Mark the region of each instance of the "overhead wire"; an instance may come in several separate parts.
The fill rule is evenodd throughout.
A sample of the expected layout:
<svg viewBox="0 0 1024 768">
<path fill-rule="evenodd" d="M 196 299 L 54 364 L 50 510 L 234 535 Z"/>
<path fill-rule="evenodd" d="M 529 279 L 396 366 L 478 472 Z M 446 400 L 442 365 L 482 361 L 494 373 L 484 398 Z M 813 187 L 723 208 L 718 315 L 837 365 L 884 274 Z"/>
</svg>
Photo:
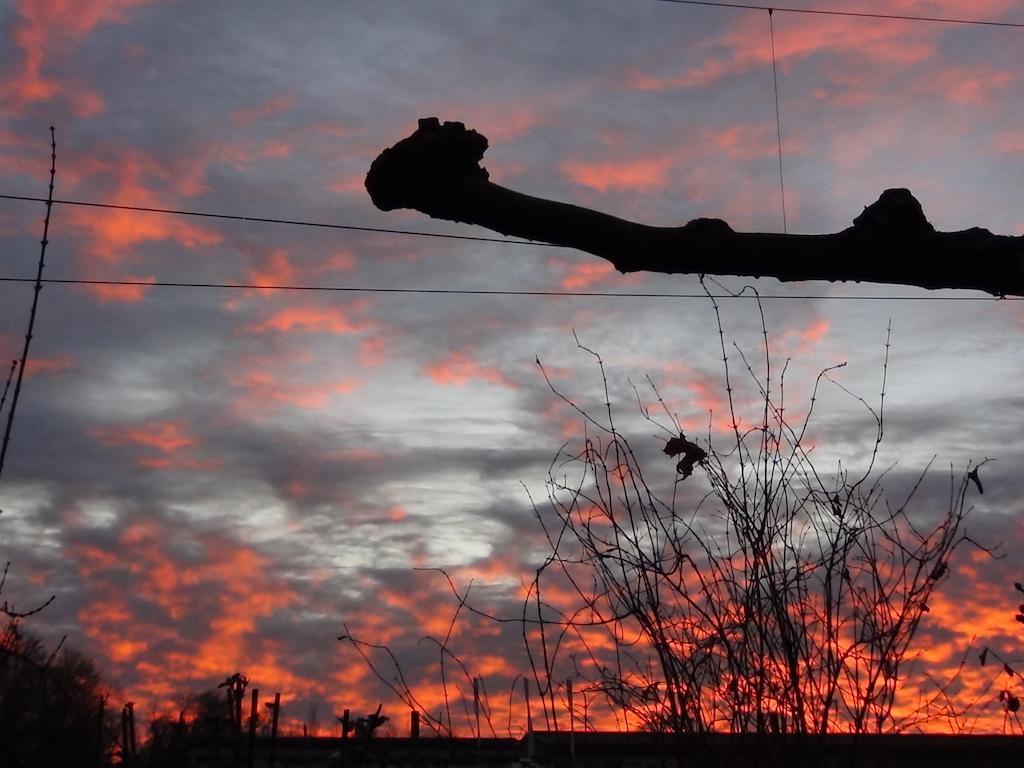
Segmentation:
<svg viewBox="0 0 1024 768">
<path fill-rule="evenodd" d="M 65 199 L 53 199 L 53 204 L 183 216 L 245 222 L 276 224 L 375 233 L 406 235 L 447 239 L 520 245 L 538 245 L 539 242 L 519 239 L 447 233 L 335 223 L 273 217 L 258 216 L 168 208 Z M 0 199 L 46 203 L 46 198 L 32 196 L 0 193 Z M 553 247 L 568 247 L 550 243 L 541 244 Z"/>
<path fill-rule="evenodd" d="M 772 10 L 791 13 L 872 19 L 894 20 L 962 25 L 971 25 L 1010 28 L 1024 28 L 1024 22 L 998 21 L 964 18 L 873 12 L 848 11 L 829 9 L 816 9 L 734 2 L 720 2 L 716 0 L 657 0 L 663 2 L 684 5 L 701 6 L 763 11 Z"/>
<path fill-rule="evenodd" d="M 396 288 L 344 286 L 282 285 L 186 281 L 98 280 L 48 278 L 42 283 L 105 286 L 347 292 L 515 296 L 654 298 L 709 298 L 707 293 L 541 291 L 535 290 Z M 470 235 L 260 216 L 66 199 L 0 193 L 0 199 L 224 220 L 261 223 L 478 242 L 568 248 L 559 244 L 511 238 Z M 672 4 L 766 11 L 769 17 L 773 80 L 776 114 L 783 232 L 788 231 L 786 210 L 780 113 L 773 19 L 773 11 L 800 14 L 1013 28 L 1024 28 L 1024 22 L 1013 22 L 919 15 L 803 8 L 712 0 L 656 0 Z M 1020 301 L 1024 297 L 896 295 L 887 296 L 816 294 L 759 294 L 760 299 L 800 299 L 864 301 Z M 28 278 L 0 276 L 0 282 L 35 282 Z M 743 298 L 749 294 L 711 294 L 710 298 Z"/>
<path fill-rule="evenodd" d="M 44 278 L 41 282 L 45 284 L 66 285 L 159 288 L 183 288 L 274 291 L 398 294 L 581 298 L 676 299 L 729 299 L 875 301 L 933 301 L 988 302 L 1022 301 L 1024 297 L 1008 296 L 966 296 L 956 295 L 942 296 L 899 294 L 893 295 L 785 293 L 771 294 L 733 293 L 726 291 L 718 293 L 696 292 L 565 291 L 547 290 L 397 287 L 250 283 L 240 282 L 135 280 L 65 278 Z M 35 278 L 0 276 L 0 283 L 33 283 Z"/>
<path fill-rule="evenodd" d="M 291 284 L 265 284 L 237 282 L 66 278 L 44 278 L 43 284 L 151 288 L 231 289 L 354 293 L 561 297 L 675 299 L 695 299 L 710 298 L 706 292 L 626 292 L 493 289 L 453 289 L 381 287 L 377 286 L 326 286 Z M 554 247 L 569 247 L 538 241 L 387 228 L 270 217 L 64 199 L 53 199 L 53 204 L 208 218 L 213 219 L 298 226 L 492 243 Z M 911 301 L 1017 301 L 1024 297 L 899 295 L 892 296 L 816 294 L 782 294 L 760 294 L 760 299 L 773 300 Z M 48 198 L 0 193 L 0 199 L 46 203 Z M 33 278 L 0 275 L 0 283 L 34 282 Z M 744 298 L 724 292 L 720 294 L 711 294 L 710 299 Z"/>
</svg>

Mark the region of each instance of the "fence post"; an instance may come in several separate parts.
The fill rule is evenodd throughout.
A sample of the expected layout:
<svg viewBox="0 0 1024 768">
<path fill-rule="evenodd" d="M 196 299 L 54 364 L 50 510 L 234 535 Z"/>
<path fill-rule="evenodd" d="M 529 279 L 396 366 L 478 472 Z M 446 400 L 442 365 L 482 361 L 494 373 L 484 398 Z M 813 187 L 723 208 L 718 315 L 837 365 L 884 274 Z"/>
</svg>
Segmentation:
<svg viewBox="0 0 1024 768">
<path fill-rule="evenodd" d="M 100 768 L 102 760 L 104 721 L 106 697 L 101 694 L 98 698 L 99 702 L 97 718 L 96 743 L 96 747 L 94 755 L 94 768 Z"/>
<path fill-rule="evenodd" d="M 351 723 L 351 716 L 350 709 L 347 708 L 343 710 L 343 714 L 341 718 L 339 718 L 341 725 L 341 738 L 343 741 L 348 739 L 350 733 L 353 727 Z"/>
<path fill-rule="evenodd" d="M 126 765 L 130 762 L 130 758 L 128 748 L 129 741 L 128 728 L 128 721 L 127 708 L 123 706 L 121 713 L 121 749 L 122 765 Z"/>
<path fill-rule="evenodd" d="M 279 718 L 280 704 L 280 692 L 276 692 L 273 703 L 266 703 L 272 710 L 272 715 L 268 768 L 274 768 L 276 754 L 276 742 Z"/>
<path fill-rule="evenodd" d="M 534 754 L 534 732 L 531 709 L 529 683 L 529 679 L 524 676 L 523 681 L 523 692 L 526 706 L 527 728 L 527 756 L 532 758 Z"/>
<path fill-rule="evenodd" d="M 410 714 L 410 735 L 411 745 L 412 765 L 416 766 L 420 763 L 419 759 L 420 741 L 420 713 L 414 709 Z"/>
<path fill-rule="evenodd" d="M 133 763 L 137 753 L 136 740 L 134 717 L 134 702 L 129 701 L 123 705 L 122 712 L 122 764 L 128 764 Z"/>
<path fill-rule="evenodd" d="M 569 744 L 571 757 L 574 765 L 576 760 L 575 745 L 575 724 L 573 700 L 573 689 L 572 678 L 566 680 L 567 690 L 567 697 L 570 725 Z"/>
<path fill-rule="evenodd" d="M 254 687 L 251 691 L 250 704 L 250 711 L 248 731 L 248 743 L 247 768 L 254 768 L 255 758 L 255 743 L 256 725 L 258 718 L 258 707 L 259 689 Z"/>
<path fill-rule="evenodd" d="M 129 701 L 126 705 L 128 712 L 128 717 L 130 744 L 131 755 L 134 763 L 137 754 L 137 745 L 135 724 L 134 711 L 134 702 Z"/>
<path fill-rule="evenodd" d="M 476 732 L 477 760 L 478 765 L 481 765 L 482 755 L 482 746 L 480 720 L 480 693 L 479 689 L 480 677 L 473 677 L 473 684 L 474 710 Z"/>
<path fill-rule="evenodd" d="M 238 733 L 241 734 L 243 729 L 242 722 L 242 701 L 246 685 L 241 676 L 236 674 L 234 681 L 234 686 L 235 690 L 234 697 L 234 703 L 235 709 L 233 718 Z"/>
</svg>

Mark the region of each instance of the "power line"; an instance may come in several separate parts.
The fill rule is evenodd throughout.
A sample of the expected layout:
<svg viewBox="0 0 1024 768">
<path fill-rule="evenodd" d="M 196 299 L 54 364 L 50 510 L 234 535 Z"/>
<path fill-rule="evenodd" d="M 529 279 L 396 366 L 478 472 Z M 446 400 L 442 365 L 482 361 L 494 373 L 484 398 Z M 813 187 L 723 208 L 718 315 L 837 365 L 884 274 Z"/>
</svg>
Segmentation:
<svg viewBox="0 0 1024 768">
<path fill-rule="evenodd" d="M 1013 28 L 1024 28 L 1024 22 L 1012 22 L 943 17 L 882 13 L 799 8 L 728 2 L 718 2 L 714 0 L 658 0 L 664 2 L 677 4 L 765 11 L 773 10 L 783 12 L 871 19 L 882 19 L 921 22 Z"/>
<path fill-rule="evenodd" d="M 709 294 L 704 292 L 619 292 L 489 289 L 413 288 L 366 286 L 325 286 L 294 284 L 271 284 L 182 281 L 108 280 L 99 279 L 43 278 L 43 284 L 123 287 L 266 290 L 310 292 L 401 294 L 534 297 L 661 299 L 725 299 L 734 298 L 772 300 L 900 301 L 994 302 L 1024 301 L 1024 297 L 898 295 L 893 296 L 809 294 L 735 294 L 727 292 Z M 13 283 L 32 283 L 35 278 L 0 276 L 0 282 Z"/>
<path fill-rule="evenodd" d="M 563 297 L 590 298 L 687 299 L 709 298 L 707 293 L 566 291 L 482 289 L 451 289 L 297 285 L 293 284 L 268 285 L 264 284 L 191 281 L 154 281 L 138 280 L 49 278 L 41 280 L 44 284 L 123 287 L 268 290 L 317 292 L 448 295 Z M 544 242 L 352 225 L 222 213 L 62 199 L 52 199 L 53 204 L 241 221 L 381 233 L 533 246 L 568 247 Z M 760 294 L 760 299 L 771 300 L 907 301 L 1019 301 L 1024 297 L 894 295 L 890 296 L 811 294 Z M 0 193 L 0 199 L 48 203 L 47 198 Z M 31 278 L 0 276 L 0 282 L 12 283 L 35 282 Z M 738 296 L 725 292 L 710 296 L 717 299 L 755 297 L 748 294 Z"/>
<path fill-rule="evenodd" d="M 54 204 L 150 213 L 154 213 L 247 222 L 278 224 L 340 230 L 407 235 L 458 240 L 534 246 L 540 244 L 552 247 L 568 247 L 556 244 L 506 238 L 431 232 L 423 231 L 320 222 L 305 220 L 265 217 L 191 210 L 129 205 L 66 199 L 53 199 Z M 47 198 L 9 194 L 0 194 L 0 199 L 47 203 Z"/>
</svg>

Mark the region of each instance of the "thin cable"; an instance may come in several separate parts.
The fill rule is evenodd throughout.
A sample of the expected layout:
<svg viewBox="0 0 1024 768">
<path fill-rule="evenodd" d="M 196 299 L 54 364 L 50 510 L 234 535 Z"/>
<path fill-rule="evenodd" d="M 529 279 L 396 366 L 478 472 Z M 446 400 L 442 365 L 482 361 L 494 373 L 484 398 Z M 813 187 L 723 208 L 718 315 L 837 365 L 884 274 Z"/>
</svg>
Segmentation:
<svg viewBox="0 0 1024 768">
<path fill-rule="evenodd" d="M 301 285 L 297 284 L 267 284 L 175 281 L 114 280 L 58 278 L 43 278 L 42 283 L 62 285 L 126 286 L 133 287 L 258 290 L 312 292 L 445 295 L 602 298 L 659 299 L 707 299 L 708 293 L 638 292 L 566 291 L 494 289 L 459 289 Z M 940 301 L 985 302 L 1024 301 L 1024 297 L 896 295 L 889 296 L 809 294 L 734 294 L 726 292 L 710 296 L 723 299 L 733 298 L 779 300 L 901 301 Z M 0 283 L 25 283 L 34 282 L 33 278 L 0 276 Z"/>
<path fill-rule="evenodd" d="M 880 13 L 785 7 L 774 6 L 774 10 L 793 13 L 874 19 L 883 19 L 922 22 L 1014 28 L 1024 28 L 1024 22 L 1006 22 L 959 18 Z M 769 10 L 771 6 L 745 3 L 719 2 L 711 0 L 660 0 L 658 1 L 677 4 L 755 10 Z"/>
<path fill-rule="evenodd" d="M 770 31 L 773 83 L 774 87 L 775 107 L 777 126 L 777 132 L 780 190 L 783 226 L 783 232 L 788 234 L 783 169 L 783 155 L 781 131 L 781 124 L 776 59 L 773 24 L 773 9 L 769 8 L 768 12 Z"/>
<path fill-rule="evenodd" d="M 214 219 L 275 224 L 378 233 L 408 235 L 458 240 L 523 245 L 538 245 L 535 241 L 505 238 L 428 232 L 424 231 L 340 224 L 291 219 L 264 217 L 190 210 L 152 207 L 63 199 L 54 199 L 51 203 L 56 204 L 150 213 L 156 213 Z M 0 193 L 0 199 L 47 203 L 47 199 L 38 197 Z M 568 247 L 557 244 L 542 243 L 552 247 Z"/>
</svg>

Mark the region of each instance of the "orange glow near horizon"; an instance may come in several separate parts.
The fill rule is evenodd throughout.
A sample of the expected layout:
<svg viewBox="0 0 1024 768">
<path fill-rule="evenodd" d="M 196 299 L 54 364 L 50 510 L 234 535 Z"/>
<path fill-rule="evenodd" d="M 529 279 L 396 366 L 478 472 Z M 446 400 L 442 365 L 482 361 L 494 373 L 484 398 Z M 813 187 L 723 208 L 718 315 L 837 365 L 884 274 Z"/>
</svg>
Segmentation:
<svg viewBox="0 0 1024 768">
<path fill-rule="evenodd" d="M 298 593 L 273 581 L 273 565 L 253 550 L 217 537 L 208 538 L 183 562 L 176 552 L 173 532 L 155 521 L 128 524 L 117 540 L 117 553 L 84 544 L 66 552 L 93 596 L 78 614 L 87 637 L 103 651 L 103 668 L 128 671 L 137 682 L 128 694 L 149 711 L 175 713 L 180 695 L 238 669 L 263 691 L 281 690 L 288 701 L 301 702 L 315 696 L 330 702 L 338 711 L 367 700 L 368 711 L 379 697 L 393 721 L 406 708 L 383 690 L 370 669 L 343 645 L 329 663 L 330 671 L 319 679 L 299 672 L 282 659 L 283 648 L 259 630 L 260 620 L 302 603 Z M 530 671 L 515 628 L 508 634 L 503 626 L 465 613 L 453 622 L 458 605 L 437 574 L 416 579 L 412 590 L 383 585 L 375 590 L 374 601 L 347 618 L 358 638 L 395 647 L 425 635 L 441 640 L 450 633 L 450 649 L 466 669 L 451 663 L 447 697 L 471 697 L 470 676 L 485 679 L 492 721 L 507 723 L 508 692 L 513 691 L 512 727 L 517 734 L 526 728 L 518 678 Z M 902 677 L 902 696 L 897 699 L 896 716 L 912 714 L 920 686 L 952 676 L 965 653 L 969 660 L 956 684 L 977 692 L 996 679 L 1003 686 L 997 663 L 983 671 L 973 661 L 981 649 L 970 645 L 979 634 L 1012 645 L 1016 642 L 1009 609 L 998 602 L 1005 596 L 993 588 L 968 606 L 961 596 L 944 588 L 934 595 L 919 640 Z M 423 710 L 436 718 L 446 699 L 437 668 L 436 645 L 420 645 L 421 662 L 403 670 Z M 575 648 L 580 669 L 595 671 L 589 655 L 614 657 L 614 643 L 605 628 L 595 626 L 563 639 L 562 663 Z M 491 559 L 484 565 L 452 571 L 457 585 L 524 579 L 515 560 Z M 979 703 L 973 732 L 998 732 L 1002 726 L 1001 710 L 983 696 Z M 556 580 L 546 580 L 542 594 L 546 604 L 568 606 L 580 602 L 574 590 Z M 592 728 L 622 729 L 622 713 L 607 711 L 595 697 L 589 717 Z M 179 637 L 173 625 L 194 621 L 197 609 L 207 619 L 195 638 Z M 170 429 L 156 432 L 154 443 L 175 450 L 188 441 Z M 986 562 L 964 550 L 956 568 L 965 577 Z M 288 711 L 289 727 L 300 727 L 307 712 Z M 922 730 L 944 732 L 949 725 L 939 720 L 919 725 Z M 558 694 L 560 726 L 567 717 L 563 690 Z M 471 733 L 471 723 L 454 723 L 461 734 Z M 535 628 L 529 634 L 535 644 L 540 639 Z M 516 590 L 520 600 L 529 593 Z"/>
</svg>

